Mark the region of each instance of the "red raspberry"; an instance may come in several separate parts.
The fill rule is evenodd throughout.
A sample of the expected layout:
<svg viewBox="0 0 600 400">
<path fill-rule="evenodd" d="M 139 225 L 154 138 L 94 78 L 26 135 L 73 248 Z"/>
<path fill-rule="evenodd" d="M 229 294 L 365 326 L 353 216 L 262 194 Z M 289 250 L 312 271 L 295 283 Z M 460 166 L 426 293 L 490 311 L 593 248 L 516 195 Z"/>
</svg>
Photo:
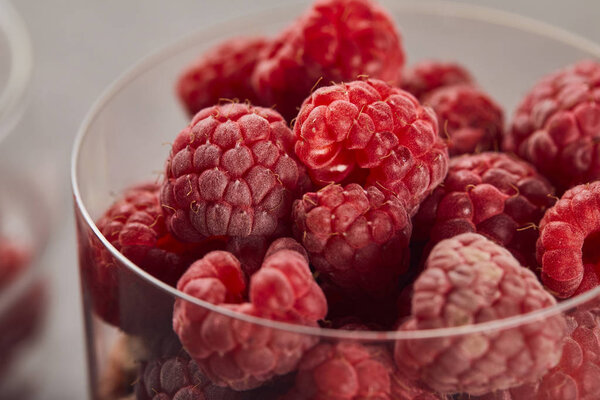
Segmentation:
<svg viewBox="0 0 600 400">
<path fill-rule="evenodd" d="M 276 104 L 278 110 L 289 120 L 297 116 L 297 109 L 314 87 L 332 82 L 352 81 L 362 74 L 386 81 L 397 82 L 404 62 L 404 54 L 400 36 L 396 30 L 393 20 L 382 8 L 369 0 L 318 0 L 310 9 L 291 26 L 279 35 L 263 52 L 252 77 L 255 88 L 263 101 L 271 105 Z"/>
<path fill-rule="evenodd" d="M 558 297 L 565 298 L 578 294 L 597 285 L 600 278 L 598 271 L 598 264 L 600 260 L 600 193 L 600 180 L 592 183 L 580 185 L 568 190 L 554 206 L 547 211 L 540 223 L 540 233 L 537 245 L 537 257 L 542 269 L 541 277 L 544 285 Z"/>
<path fill-rule="evenodd" d="M 524 98 L 518 108 L 514 117 L 511 130 L 504 139 L 504 150 L 513 152 L 529 161 L 557 187 L 561 192 L 575 185 L 600 179 L 600 159 L 596 156 L 600 151 L 600 75 L 600 63 L 593 61 L 582 61 L 542 78 Z"/>
<path fill-rule="evenodd" d="M 412 318 L 399 329 L 410 330 L 456 327 L 496 320 L 527 313 L 556 304 L 554 298 L 544 290 L 531 271 L 520 266 L 518 262 L 507 250 L 478 234 L 468 233 L 440 242 L 432 251 L 427 261 L 425 270 L 415 282 L 412 304 Z M 396 341 L 395 359 L 399 369 L 408 374 L 412 378 L 419 379 L 433 389 L 442 393 L 464 393 L 472 395 L 481 395 L 535 381 L 557 364 L 560 358 L 563 338 L 566 332 L 564 317 L 560 314 L 512 328 L 446 337 Z"/>
<path fill-rule="evenodd" d="M 268 42 L 264 37 L 236 37 L 225 41 L 203 54 L 200 58 L 188 66 L 178 78 L 176 90 L 179 98 L 189 114 L 193 115 L 204 108 L 212 106 L 220 102 L 224 99 L 237 99 L 241 101 L 248 100 L 254 104 L 258 101 L 250 83 L 250 77 L 258 60 L 258 53 L 267 46 Z"/>
<path fill-rule="evenodd" d="M 436 89 L 447 86 L 458 84 L 474 84 L 475 82 L 470 73 L 462 66 L 457 63 L 432 60 L 428 60 L 420 62 L 405 70 L 402 78 L 401 87 L 412 94 L 421 101 L 428 94 Z"/>
<path fill-rule="evenodd" d="M 322 274 L 336 285 L 350 292 L 366 293 L 375 297 L 383 297 L 394 291 L 400 283 L 400 277 L 406 272 L 408 265 L 408 245 L 411 232 L 411 223 L 403 204 L 394 197 L 386 198 L 380 190 L 372 186 L 365 190 L 359 184 L 348 184 L 345 188 L 335 183 L 315 193 L 308 193 L 294 203 L 293 214 L 295 233 L 308 252 L 311 263 L 317 272 Z"/>
<path fill-rule="evenodd" d="M 534 269 L 537 265 L 535 257 L 535 245 L 538 235 L 535 228 L 547 209 L 554 203 L 552 187 L 531 165 L 506 154 L 489 152 L 475 155 L 466 155 L 451 159 L 448 175 L 445 180 L 422 204 L 414 220 L 414 229 L 413 240 L 417 242 L 429 240 L 428 250 L 440 241 L 465 232 L 477 232 L 495 241 L 509 250 L 521 263 Z"/>
<path fill-rule="evenodd" d="M 286 374 L 294 370 L 303 353 L 315 344 L 317 339 L 310 336 L 270 328 L 211 311 L 182 300 L 177 300 L 174 307 L 173 327 L 187 351 L 213 383 L 219 386 L 227 386 L 235 390 L 247 390 L 257 387 L 276 376 Z M 250 279 L 249 302 L 244 302 L 246 289 L 245 279 L 238 260 L 230 253 L 218 251 L 210 253 L 192 265 L 179 281 L 178 289 L 192 296 L 242 314 L 274 320 L 312 326 L 317 326 L 317 321 L 325 317 L 327 306 L 324 295 L 312 277 L 308 264 L 301 254 L 293 250 L 283 249 L 272 254 L 264 262 L 262 267 Z"/>
<path fill-rule="evenodd" d="M 503 110 L 488 95 L 479 88 L 466 84 L 443 87 L 433 91 L 424 98 L 423 103 L 433 108 L 437 115 L 440 135 L 447 137 L 449 154 L 453 156 L 466 153 L 478 153 L 482 151 L 499 149 L 502 140 L 504 121 Z"/>
<path fill-rule="evenodd" d="M 178 243 L 167 231 L 159 202 L 160 185 L 146 184 L 129 188 L 104 214 L 96 223 L 99 230 L 114 247 L 139 267 L 166 283 L 173 286 L 192 261 L 202 254 L 201 247 L 195 248 Z M 120 315 L 128 304 L 133 301 L 131 296 L 140 294 L 124 290 L 127 274 L 124 268 L 94 235 L 90 233 L 89 244 L 82 246 L 82 256 L 87 248 L 92 253 L 87 257 L 83 256 L 81 264 L 83 280 L 92 302 L 95 312 L 106 321 L 127 331 L 137 331 L 136 322 L 141 322 L 143 312 L 139 310 L 132 310 L 132 315 L 124 316 Z M 152 310 L 147 316 L 152 320 L 156 310 Z M 154 325 L 151 320 L 148 326 Z"/>
<path fill-rule="evenodd" d="M 31 257 L 30 250 L 26 245 L 15 240 L 2 235 L 0 235 L 0 290 L 5 288 L 24 271 L 29 264 Z"/>
<path fill-rule="evenodd" d="M 204 109 L 195 116 L 189 126 L 179 133 L 173 145 L 166 169 L 166 179 L 163 184 L 161 196 L 168 229 L 178 239 L 189 242 L 197 242 L 209 237 L 229 236 L 236 237 L 281 235 L 288 229 L 292 200 L 303 192 L 306 179 L 304 169 L 293 156 L 294 136 L 280 115 L 272 110 L 240 104 L 228 104 Z"/>
<path fill-rule="evenodd" d="M 313 180 L 320 184 L 343 182 L 352 173 L 356 174 L 361 169 L 367 169 L 366 184 L 379 186 L 399 197 L 412 214 L 426 195 L 442 181 L 447 172 L 448 160 L 446 145 L 438 135 L 437 119 L 431 109 L 422 107 L 412 95 L 378 80 L 367 80 L 340 84 L 317 89 L 303 104 L 293 131 L 298 139 L 295 149 L 299 158 L 308 168 Z"/>
</svg>

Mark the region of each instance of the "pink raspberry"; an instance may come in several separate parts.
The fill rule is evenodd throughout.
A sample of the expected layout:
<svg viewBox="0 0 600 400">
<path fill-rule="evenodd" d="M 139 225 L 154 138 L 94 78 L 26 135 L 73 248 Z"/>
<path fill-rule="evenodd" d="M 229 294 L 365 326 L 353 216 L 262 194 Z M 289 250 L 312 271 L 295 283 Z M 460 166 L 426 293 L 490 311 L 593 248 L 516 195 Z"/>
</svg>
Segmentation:
<svg viewBox="0 0 600 400">
<path fill-rule="evenodd" d="M 316 344 L 317 338 L 287 331 L 274 329 L 217 313 L 182 300 L 176 300 L 172 325 L 186 350 L 198 364 L 205 375 L 218 386 L 229 387 L 235 390 L 246 390 L 258 387 L 275 376 L 284 375 L 294 370 L 305 351 Z M 310 326 L 317 326 L 317 322 L 327 314 L 327 305 L 324 295 L 312 277 L 307 261 L 301 254 L 293 250 L 285 249 L 275 252 L 265 259 L 262 267 L 250 278 L 249 291 L 239 262 L 231 253 L 219 251 L 210 253 L 192 265 L 179 281 L 177 288 L 189 295 L 245 315 Z M 249 292 L 249 302 L 245 302 L 247 289 Z"/>
<path fill-rule="evenodd" d="M 433 91 L 423 99 L 423 103 L 433 108 L 437 115 L 440 135 L 447 138 L 449 154 L 453 156 L 466 153 L 478 153 L 482 151 L 499 149 L 503 134 L 504 118 L 502 108 L 496 103 L 482 90 L 468 84 L 441 87 Z"/>
<path fill-rule="evenodd" d="M 195 243 L 206 238 L 223 236 L 236 237 L 261 236 L 265 237 L 280 236 L 288 229 L 292 201 L 305 190 L 306 177 L 303 167 L 297 162 L 293 154 L 295 138 L 280 115 L 272 110 L 240 104 L 228 104 L 204 109 L 195 116 L 189 126 L 179 133 L 173 145 L 166 167 L 166 179 L 162 186 L 161 199 L 168 229 L 179 240 Z"/>
<path fill-rule="evenodd" d="M 562 357 L 558 365 L 543 377 L 539 385 L 536 399 L 574 400 L 595 399 L 600 398 L 600 319 L 597 309 L 592 311 L 577 311 L 567 319 L 570 333 L 564 344 Z"/>
<path fill-rule="evenodd" d="M 478 234 L 466 233 L 443 241 L 436 245 L 427 260 L 425 270 L 415 282 L 412 304 L 412 318 L 400 327 L 404 330 L 413 330 L 456 327 L 486 322 L 523 314 L 556 304 L 553 297 L 544 290 L 531 271 L 520 266 L 518 262 L 507 250 Z M 566 328 L 564 317 L 560 314 L 512 328 L 428 339 L 396 341 L 395 358 L 398 368 L 414 379 L 418 379 L 440 393 L 464 393 L 476 396 L 521 385 L 538 380 L 559 361 Z"/>
<path fill-rule="evenodd" d="M 344 183 L 350 175 L 351 182 L 378 186 L 400 198 L 405 203 L 410 213 L 414 213 L 419 204 L 443 179 L 447 172 L 448 158 L 446 145 L 438 135 L 437 119 L 431 109 L 422 107 L 412 95 L 400 89 L 394 88 L 381 81 L 371 79 L 366 81 L 358 81 L 325 87 L 317 90 L 304 102 L 294 127 L 294 132 L 298 140 L 295 149 L 300 160 L 307 166 L 313 181 L 321 185 L 333 182 Z M 359 176 L 366 175 L 366 181 L 357 181 L 351 174 Z M 367 174 L 360 174 L 361 169 Z"/>
<path fill-rule="evenodd" d="M 306 353 L 299 365 L 295 385 L 290 392 L 285 395 L 281 400 L 319 400 L 324 399 L 347 400 L 437 400 L 446 399 L 445 395 L 441 397 L 406 380 L 397 370 L 393 362 L 392 356 L 387 346 L 367 344 L 349 340 L 332 343 L 322 343 L 314 347 Z"/>
<path fill-rule="evenodd" d="M 537 245 L 537 258 L 542 268 L 541 276 L 543 284 L 558 297 L 565 298 L 578 294 L 598 285 L 599 276 L 598 267 L 600 260 L 600 201 L 600 180 L 592 183 L 580 185 L 568 190 L 554 206 L 547 211 L 540 223 L 540 233 Z"/>
<path fill-rule="evenodd" d="M 396 30 L 394 21 L 387 12 L 370 0 L 319 0 L 291 26 L 279 35 L 262 53 L 254 71 L 253 83 L 263 103 L 274 104 L 289 121 L 296 116 L 298 108 L 315 87 L 333 82 L 351 81 L 362 75 L 397 83 L 404 61 L 404 54 L 400 36 Z"/>
<path fill-rule="evenodd" d="M 546 209 L 554 203 L 553 187 L 526 162 L 502 153 L 489 152 L 475 155 L 466 155 L 451 159 L 448 175 L 445 180 L 422 204 L 414 220 L 413 242 L 429 241 L 425 252 L 441 240 L 466 232 L 477 232 L 495 241 L 509 250 L 523 264 L 535 270 L 537 263 L 535 257 L 535 245 L 538 235 L 536 228 Z"/>
<path fill-rule="evenodd" d="M 582 61 L 555 72 L 541 79 L 524 98 L 516 111 L 511 128 L 504 140 L 504 150 L 513 152 L 529 161 L 562 192 L 575 185 L 600 179 L 600 159 L 596 156 L 600 151 L 600 66 L 597 61 Z"/>
<path fill-rule="evenodd" d="M 111 206 L 96 223 L 99 230 L 114 247 L 139 267 L 168 284 L 174 285 L 185 270 L 197 257 L 202 255 L 204 244 L 196 248 L 179 243 L 167 232 L 159 201 L 160 186 L 152 184 L 144 184 L 129 188 Z M 120 315 L 127 303 L 132 301 L 131 297 L 122 298 L 128 295 L 137 295 L 122 288 L 126 274 L 123 267 L 94 235 L 90 234 L 88 243 L 81 248 L 82 257 L 81 268 L 83 280 L 96 313 L 106 321 L 127 331 L 138 329 L 130 325 L 135 321 L 140 322 L 144 313 L 140 310 L 133 311 L 135 315 L 124 316 Z M 147 315 L 151 319 L 156 310 Z M 87 250 L 91 253 L 86 258 Z"/>
<path fill-rule="evenodd" d="M 258 53 L 269 44 L 266 38 L 258 37 L 236 37 L 227 40 L 212 48 L 191 64 L 182 72 L 178 79 L 176 89 L 179 98 L 189 114 L 193 115 L 202 109 L 219 103 L 225 99 L 237 99 L 242 102 L 248 100 L 253 103 L 257 103 L 257 99 L 250 82 L 250 77 L 258 60 Z"/>
<path fill-rule="evenodd" d="M 417 99 L 422 100 L 428 94 L 438 88 L 459 84 L 474 84 L 475 82 L 472 76 L 464 67 L 457 63 L 432 60 L 428 60 L 420 62 L 405 70 L 402 77 L 401 87 L 415 96 Z"/>
<path fill-rule="evenodd" d="M 293 212 L 295 234 L 309 253 L 311 263 L 316 271 L 344 290 L 350 292 L 356 291 L 376 297 L 383 297 L 394 291 L 400 283 L 400 278 L 407 272 L 409 252 L 408 245 L 411 232 L 411 223 L 403 204 L 394 197 L 386 197 L 378 188 L 371 186 L 365 190 L 359 184 L 349 184 L 344 187 L 338 184 L 332 184 L 315 193 L 308 193 L 294 203 Z"/>
</svg>

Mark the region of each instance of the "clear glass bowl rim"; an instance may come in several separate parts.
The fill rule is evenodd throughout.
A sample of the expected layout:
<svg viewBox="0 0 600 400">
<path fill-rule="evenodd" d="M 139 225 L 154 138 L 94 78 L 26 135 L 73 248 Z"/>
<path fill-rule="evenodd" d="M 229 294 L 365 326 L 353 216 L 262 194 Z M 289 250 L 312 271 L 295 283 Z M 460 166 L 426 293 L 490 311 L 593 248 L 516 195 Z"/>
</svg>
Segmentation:
<svg viewBox="0 0 600 400">
<path fill-rule="evenodd" d="M 566 311 L 600 296 L 600 286 L 550 307 L 525 314 L 478 324 L 447 328 L 407 331 L 348 331 L 325 328 L 304 326 L 281 322 L 240 314 L 186 294 L 152 276 L 122 255 L 100 232 L 87 210 L 79 191 L 77 169 L 79 161 L 79 151 L 90 126 L 94 123 L 96 117 L 111 100 L 115 96 L 140 74 L 151 68 L 157 63 L 181 51 L 199 40 L 209 40 L 232 35 L 227 26 L 245 26 L 259 17 L 264 17 L 268 11 L 270 19 L 287 18 L 293 13 L 294 8 L 305 7 L 304 3 L 296 3 L 295 7 L 281 6 L 209 25 L 166 46 L 143 58 L 119 77 L 102 93 L 89 110 L 80 127 L 75 139 L 71 157 L 71 181 L 75 207 L 94 234 L 116 259 L 141 278 L 177 299 L 184 300 L 218 313 L 243 321 L 275 329 L 325 338 L 370 341 L 427 339 L 479 333 L 507 329 L 541 320 Z M 397 2 L 383 0 L 382 4 L 390 11 L 397 12 L 404 10 L 411 12 L 467 19 L 516 29 L 555 40 L 579 49 L 600 59 L 600 46 L 594 42 L 571 32 L 534 19 L 516 14 L 487 7 L 447 1 L 409 1 Z"/>
<path fill-rule="evenodd" d="M 0 93 L 0 140 L 9 133 L 21 116 L 26 98 L 27 91 L 31 78 L 33 67 L 33 53 L 30 36 L 25 23 L 18 12 L 8 0 L 0 0 L 0 20 L 1 30 L 6 34 L 6 38 L 9 49 L 10 65 L 9 75 L 5 87 Z"/>
</svg>

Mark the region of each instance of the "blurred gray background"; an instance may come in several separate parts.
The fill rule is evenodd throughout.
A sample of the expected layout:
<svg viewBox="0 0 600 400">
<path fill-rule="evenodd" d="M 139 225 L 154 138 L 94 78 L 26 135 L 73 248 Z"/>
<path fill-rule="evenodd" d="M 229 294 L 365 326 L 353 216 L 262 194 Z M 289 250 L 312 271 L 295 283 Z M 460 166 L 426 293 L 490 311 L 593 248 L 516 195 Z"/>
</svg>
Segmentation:
<svg viewBox="0 0 600 400">
<path fill-rule="evenodd" d="M 13 134 L 3 142 L 3 146 L 10 146 L 18 156 L 21 165 L 36 169 L 46 178 L 48 194 L 53 199 L 53 217 L 55 221 L 51 241 L 42 261 L 52 286 L 51 312 L 39 359 L 41 374 L 33 379 L 42 387 L 39 399 L 83 399 L 87 397 L 83 333 L 81 313 L 69 171 L 71 146 L 79 125 L 87 111 L 106 86 L 141 57 L 197 29 L 234 17 L 285 3 L 285 0 L 220 0 L 182 0 L 173 2 L 152 0 L 11 0 L 28 25 L 34 46 L 35 68 L 29 105 L 24 117 Z M 465 2 L 488 6 L 532 17 L 600 42 L 600 4 L 597 0 L 561 1 L 537 0 L 471 0 Z"/>
</svg>

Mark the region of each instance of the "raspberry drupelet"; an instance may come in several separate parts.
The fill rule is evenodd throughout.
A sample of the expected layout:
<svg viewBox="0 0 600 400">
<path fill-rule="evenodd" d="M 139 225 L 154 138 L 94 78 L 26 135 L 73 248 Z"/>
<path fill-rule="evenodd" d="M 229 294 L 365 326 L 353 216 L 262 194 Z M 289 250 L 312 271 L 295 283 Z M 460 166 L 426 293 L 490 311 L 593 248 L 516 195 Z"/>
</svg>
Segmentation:
<svg viewBox="0 0 600 400">
<path fill-rule="evenodd" d="M 580 185 L 568 190 L 552 208 L 547 211 L 540 223 L 540 234 L 537 243 L 537 257 L 542 269 L 541 278 L 547 289 L 560 298 L 566 298 L 583 292 L 596 286 L 600 283 L 599 267 L 600 263 L 600 180 L 592 183 Z"/>
<path fill-rule="evenodd" d="M 531 165 L 524 161 L 503 153 L 487 152 L 474 155 L 465 155 L 451 159 L 449 171 L 445 180 L 421 205 L 417 215 L 413 218 L 414 230 L 412 241 L 416 243 L 429 242 L 425 247 L 425 253 L 441 240 L 466 232 L 475 232 L 483 235 L 505 247 L 524 265 L 533 269 L 537 267 L 535 247 L 538 236 L 537 226 L 547 209 L 555 203 L 553 187 Z"/>
<path fill-rule="evenodd" d="M 349 184 L 345 186 L 334 184 L 326 187 L 317 192 L 308 193 L 294 203 L 293 211 L 294 229 L 296 237 L 304 246 L 308 252 L 312 266 L 337 286 L 348 292 L 363 293 L 377 297 L 384 297 L 398 288 L 403 274 L 407 272 L 409 255 L 408 248 L 411 231 L 411 222 L 402 203 L 395 197 L 386 197 L 377 187 L 371 186 L 364 190 L 359 184 Z"/>
<path fill-rule="evenodd" d="M 176 89 L 177 94 L 189 115 L 192 116 L 203 108 L 212 106 L 228 99 L 232 100 L 237 99 L 241 102 L 247 100 L 257 105 L 257 98 L 250 83 L 250 77 L 258 60 L 258 53 L 267 46 L 268 40 L 261 37 L 236 37 L 227 40 L 208 51 L 184 70 L 178 78 Z"/>
<path fill-rule="evenodd" d="M 403 330 L 414 330 L 456 327 L 486 322 L 520 315 L 554 305 L 556 301 L 543 288 L 531 270 L 522 267 L 507 250 L 478 234 L 466 233 L 438 243 L 427 260 L 424 271 L 415 282 L 412 303 L 412 317 L 399 328 Z M 476 396 L 536 381 L 560 361 L 563 339 L 566 333 L 566 324 L 563 314 L 557 314 L 514 327 L 461 335 L 396 341 L 395 359 L 399 369 L 413 379 L 418 379 L 436 391 L 446 394 L 463 393 Z"/>
<path fill-rule="evenodd" d="M 504 150 L 513 152 L 530 162 L 553 183 L 560 193 L 576 185 L 600 179 L 600 136 L 600 63 L 596 61 L 581 61 L 542 78 L 523 99 L 514 116 L 511 129 L 505 137 Z"/>
<path fill-rule="evenodd" d="M 254 86 L 263 104 L 270 106 L 275 105 L 285 118 L 290 120 L 296 116 L 298 108 L 316 86 L 328 85 L 332 82 L 350 81 L 364 75 L 390 82 L 398 82 L 404 62 L 404 53 L 400 36 L 390 15 L 378 5 L 370 0 L 318 0 L 310 9 L 275 39 L 262 53 L 254 71 L 253 80 Z"/>
<path fill-rule="evenodd" d="M 281 116 L 273 110 L 242 104 L 226 104 L 203 109 L 192 120 L 189 126 L 179 133 L 173 145 L 166 167 L 166 178 L 162 186 L 161 199 L 168 229 L 177 239 L 187 242 L 198 242 L 206 238 L 223 236 L 242 238 L 252 236 L 272 237 L 282 236 L 288 229 L 291 206 L 294 198 L 299 197 L 308 181 L 302 165 L 297 162 L 293 152 L 295 138 Z"/>
<path fill-rule="evenodd" d="M 402 81 L 400 87 L 414 95 L 418 99 L 422 101 L 424 97 L 436 89 L 448 86 L 462 84 L 474 84 L 475 82 L 472 76 L 464 66 L 454 62 L 447 62 L 435 60 L 426 60 L 415 64 L 405 70 L 402 77 Z"/>
<path fill-rule="evenodd" d="M 432 107 L 437 114 L 440 135 L 448 140 L 448 149 L 450 156 L 454 156 L 467 153 L 477 153 L 489 150 L 497 150 L 501 147 L 504 127 L 504 116 L 501 107 L 491 99 L 489 95 L 479 88 L 466 84 L 441 87 L 433 91 L 422 100 L 423 104 Z"/>
<path fill-rule="evenodd" d="M 365 81 L 356 81 L 320 88 L 304 101 L 294 127 L 294 132 L 298 141 L 295 146 L 296 154 L 307 167 L 312 180 L 321 186 L 331 183 L 355 183 L 378 186 L 387 194 L 395 195 L 403 202 L 411 215 L 415 212 L 419 204 L 445 177 L 448 166 L 447 146 L 439 136 L 436 116 L 431 109 L 424 107 L 408 92 L 392 87 L 380 80 L 370 79 Z"/>
<path fill-rule="evenodd" d="M 182 300 L 177 300 L 174 307 L 173 327 L 185 349 L 198 364 L 203 373 L 216 385 L 237 390 L 247 390 L 256 388 L 274 377 L 287 374 L 295 369 L 304 352 L 316 344 L 317 339 L 311 336 L 268 327 L 211 311 Z M 177 288 L 187 294 L 238 313 L 283 322 L 313 326 L 327 314 L 327 304 L 323 293 L 313 278 L 304 255 L 288 247 L 271 253 L 265 260 L 261 268 L 251 277 L 248 289 L 239 261 L 230 253 L 219 251 L 210 253 L 192 265 L 179 281 Z"/>
</svg>

